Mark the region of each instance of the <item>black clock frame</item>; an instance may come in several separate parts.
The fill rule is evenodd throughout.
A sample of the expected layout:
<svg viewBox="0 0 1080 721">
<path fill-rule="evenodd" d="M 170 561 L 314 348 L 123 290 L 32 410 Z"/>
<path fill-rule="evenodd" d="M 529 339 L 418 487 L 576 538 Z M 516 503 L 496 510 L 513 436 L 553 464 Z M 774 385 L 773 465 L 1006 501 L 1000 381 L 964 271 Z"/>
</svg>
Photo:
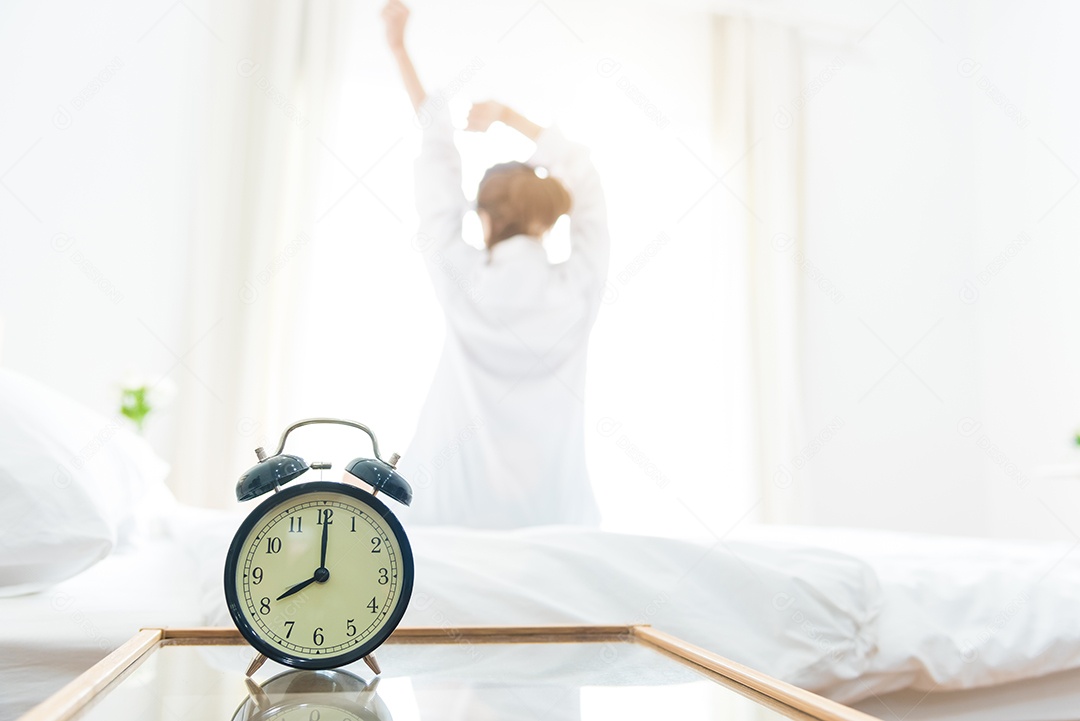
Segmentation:
<svg viewBox="0 0 1080 721">
<path fill-rule="evenodd" d="M 268 658 L 286 666 L 303 669 L 333 669 L 356 662 L 382 645 L 400 623 L 411 598 L 414 576 L 414 561 L 410 543 L 399 520 L 386 505 L 370 493 L 353 485 L 331 481 L 313 481 L 295 485 L 270 495 L 248 514 L 236 533 L 227 553 L 224 574 L 224 589 L 229 612 L 237 628 L 250 645 Z M 401 588 L 397 604 L 384 626 L 365 643 L 343 654 L 313 659 L 292 656 L 265 642 L 244 616 L 237 590 L 235 576 L 243 543 L 255 525 L 266 517 L 271 509 L 301 495 L 319 492 L 337 493 L 349 496 L 368 505 L 387 522 L 401 550 Z"/>
</svg>

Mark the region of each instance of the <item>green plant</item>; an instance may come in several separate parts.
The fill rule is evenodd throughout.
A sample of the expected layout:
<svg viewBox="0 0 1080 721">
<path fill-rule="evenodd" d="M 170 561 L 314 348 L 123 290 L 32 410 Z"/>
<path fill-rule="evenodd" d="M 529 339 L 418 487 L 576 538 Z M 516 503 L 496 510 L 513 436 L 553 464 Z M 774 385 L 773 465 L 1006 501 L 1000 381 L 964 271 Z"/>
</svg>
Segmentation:
<svg viewBox="0 0 1080 721">
<path fill-rule="evenodd" d="M 134 422 L 137 430 L 141 433 L 144 428 L 146 418 L 153 409 L 149 401 L 150 389 L 144 385 L 136 387 L 121 388 L 121 402 L 120 413 Z"/>
</svg>

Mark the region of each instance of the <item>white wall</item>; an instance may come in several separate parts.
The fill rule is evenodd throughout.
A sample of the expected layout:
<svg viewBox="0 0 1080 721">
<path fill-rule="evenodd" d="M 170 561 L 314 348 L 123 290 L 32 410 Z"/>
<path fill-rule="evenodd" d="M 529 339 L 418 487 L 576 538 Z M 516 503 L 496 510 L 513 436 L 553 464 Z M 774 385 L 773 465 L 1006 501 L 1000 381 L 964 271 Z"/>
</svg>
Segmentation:
<svg viewBox="0 0 1080 721">
<path fill-rule="evenodd" d="M 1074 235 L 1080 220 L 1080 193 L 1071 193 L 1080 165 L 1080 103 L 1068 75 L 1080 60 L 1072 34 L 1080 9 L 1063 4 L 1018 5 L 1000 2 L 941 5 L 900 3 L 883 17 L 861 8 L 864 29 L 838 44 L 807 40 L 805 66 L 809 99 L 805 107 L 807 213 L 804 237 L 814 272 L 804 274 L 806 435 L 823 441 L 812 453 L 804 496 L 807 522 L 1005 536 L 1075 538 L 1080 529 L 1080 479 L 1047 480 L 1043 466 L 1080 461 L 1069 440 L 1080 421 L 1080 343 L 1072 312 L 1080 303 L 1080 249 Z M 838 57 L 843 67 L 819 87 L 811 84 Z M 821 291 L 826 280 L 841 291 L 841 301 Z M 838 418 L 843 426 L 836 432 L 825 430 Z"/>
<path fill-rule="evenodd" d="M 3 320 L 3 364 L 58 388 L 103 413 L 115 415 L 119 404 L 118 382 L 129 370 L 158 378 L 168 372 L 182 373 L 169 349 L 183 353 L 180 341 L 185 299 L 186 227 L 188 210 L 190 98 L 190 34 L 203 31 L 181 5 L 162 18 L 165 8 L 124 0 L 84 3 L 62 0 L 50 2 L 6 2 L 0 5 L 0 87 L 5 97 L 0 152 L 0 316 Z M 148 429 L 159 450 L 169 453 L 167 420 Z"/>
</svg>

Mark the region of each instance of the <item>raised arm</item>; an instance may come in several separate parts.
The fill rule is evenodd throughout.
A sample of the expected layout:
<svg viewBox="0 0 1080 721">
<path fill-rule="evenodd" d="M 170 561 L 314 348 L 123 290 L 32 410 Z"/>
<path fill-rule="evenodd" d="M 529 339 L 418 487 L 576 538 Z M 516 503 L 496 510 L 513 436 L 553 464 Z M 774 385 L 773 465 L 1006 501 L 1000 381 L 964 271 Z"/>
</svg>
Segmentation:
<svg viewBox="0 0 1080 721">
<path fill-rule="evenodd" d="M 564 265 L 569 276 L 600 299 L 607 279 L 610 254 L 610 239 L 606 203 L 600 177 L 591 160 L 589 151 L 585 146 L 568 140 L 556 127 L 543 131 L 537 141 L 536 151 L 529 162 L 548 169 L 550 175 L 561 181 L 567 188 L 571 196 L 570 227 L 571 255 Z"/>
<path fill-rule="evenodd" d="M 414 108 L 418 113 L 427 96 L 406 48 L 404 40 L 405 29 L 410 13 L 407 7 L 399 0 L 389 0 L 381 13 L 386 28 L 387 42 L 396 62 L 407 92 Z"/>
<path fill-rule="evenodd" d="M 404 36 L 409 10 L 398 0 L 389 0 L 382 12 L 389 47 L 396 60 L 406 90 L 423 129 L 419 155 L 415 162 L 414 183 L 419 224 L 412 246 L 422 253 L 437 295 L 444 306 L 471 301 L 473 290 L 471 276 L 484 260 L 482 253 L 463 242 L 462 235 L 462 220 L 468 208 L 462 189 L 462 167 L 460 155 L 454 143 L 454 131 L 444 97 L 439 92 L 429 97 L 422 85 L 405 46 Z"/>
</svg>

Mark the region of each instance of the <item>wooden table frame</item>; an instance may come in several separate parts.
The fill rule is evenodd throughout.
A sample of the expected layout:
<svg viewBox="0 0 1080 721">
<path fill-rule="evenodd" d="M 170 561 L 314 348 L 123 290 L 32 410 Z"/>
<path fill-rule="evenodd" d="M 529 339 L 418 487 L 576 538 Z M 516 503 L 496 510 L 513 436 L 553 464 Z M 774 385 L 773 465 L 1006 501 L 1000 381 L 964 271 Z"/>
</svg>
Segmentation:
<svg viewBox="0 0 1080 721">
<path fill-rule="evenodd" d="M 763 705 L 808 721 L 877 721 L 874 717 L 768 676 L 646 625 L 627 626 L 545 626 L 527 627 L 505 626 L 447 628 L 435 627 L 398 628 L 385 643 L 392 644 L 515 643 L 568 643 L 601 642 L 635 643 L 655 650 L 700 672 Z M 149 628 L 141 630 L 129 640 L 51 697 L 27 713 L 18 721 L 67 721 L 91 703 L 112 682 L 133 670 L 147 657 L 163 645 L 195 644 L 204 645 L 246 645 L 244 639 L 235 628 Z"/>
</svg>

